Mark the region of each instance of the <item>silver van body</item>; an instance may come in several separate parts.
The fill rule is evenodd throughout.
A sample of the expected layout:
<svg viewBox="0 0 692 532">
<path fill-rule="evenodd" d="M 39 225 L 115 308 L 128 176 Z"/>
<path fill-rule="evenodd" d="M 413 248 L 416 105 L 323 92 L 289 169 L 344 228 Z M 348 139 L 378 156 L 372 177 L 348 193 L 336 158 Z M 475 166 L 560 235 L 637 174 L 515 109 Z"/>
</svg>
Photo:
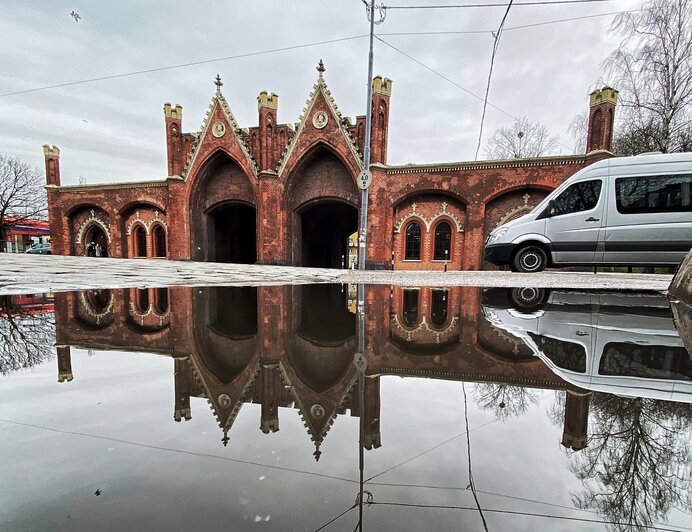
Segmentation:
<svg viewBox="0 0 692 532">
<path fill-rule="evenodd" d="M 510 264 L 514 271 L 540 271 L 548 266 L 597 265 L 678 265 L 692 246 L 692 153 L 643 155 L 602 160 L 577 172 L 551 193 L 529 213 L 505 224 L 491 232 L 486 243 L 484 260 L 499 265 Z"/>
<path fill-rule="evenodd" d="M 642 397 L 692 403 L 692 354 L 687 352 L 682 337 L 683 329 L 677 330 L 667 297 L 661 293 L 547 290 L 541 289 L 522 289 L 510 290 L 495 288 L 483 292 L 482 312 L 489 323 L 519 339 L 557 375 L 564 380 L 583 389 L 633 397 Z M 532 295 L 528 298 L 518 293 L 523 291 Z"/>
</svg>

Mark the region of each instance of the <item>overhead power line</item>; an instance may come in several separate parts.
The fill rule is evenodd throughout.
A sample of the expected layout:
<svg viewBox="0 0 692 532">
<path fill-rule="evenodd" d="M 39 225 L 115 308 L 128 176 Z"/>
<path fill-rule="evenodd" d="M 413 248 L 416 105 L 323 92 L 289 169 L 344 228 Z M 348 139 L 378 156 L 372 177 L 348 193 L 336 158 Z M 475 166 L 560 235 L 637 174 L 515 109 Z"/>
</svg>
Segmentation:
<svg viewBox="0 0 692 532">
<path fill-rule="evenodd" d="M 482 114 L 480 123 L 478 144 L 476 150 L 475 159 L 478 160 L 478 153 L 480 149 L 482 138 L 482 134 L 488 99 L 495 57 L 506 19 L 513 4 L 513 0 L 510 0 L 507 6 L 507 8 L 496 33 L 494 33 L 494 39 L 493 48 L 491 56 L 489 72 L 487 82 Z"/>
<path fill-rule="evenodd" d="M 443 74 L 420 61 L 388 42 L 377 36 L 375 36 L 376 39 L 426 69 L 477 99 L 481 101 L 485 101 L 483 97 L 471 91 Z M 515 121 L 516 117 L 502 109 L 489 102 L 488 103 L 489 106 L 504 114 Z"/>
<path fill-rule="evenodd" d="M 69 82 L 11 92 L 10 93 L 0 94 L 0 98 L 22 94 L 89 83 L 94 82 L 121 78 L 156 72 L 223 61 L 250 57 L 316 46 L 358 39 L 368 37 L 368 34 L 354 36 L 283 47 L 216 58 L 147 69 L 131 72 L 99 77 Z"/>
<path fill-rule="evenodd" d="M 581 16 L 540 22 L 504 28 L 503 32 L 555 24 L 593 18 L 608 16 L 612 16 L 627 13 L 635 12 L 641 10 L 628 10 L 624 11 L 618 11 Z M 444 31 L 410 32 L 397 32 L 379 33 L 380 36 L 435 35 L 460 35 L 464 34 L 475 35 L 481 35 L 492 34 L 495 30 L 487 29 L 489 30 Z"/>
<path fill-rule="evenodd" d="M 447 9 L 470 8 L 507 7 L 508 3 L 489 3 L 487 4 L 461 4 L 439 5 L 398 6 L 384 6 L 384 9 L 397 9 L 401 10 L 416 9 Z M 540 0 L 542 1 L 528 2 L 514 2 L 513 6 L 531 6 L 554 5 L 570 4 L 589 3 L 614 1 L 612 0 Z"/>
</svg>

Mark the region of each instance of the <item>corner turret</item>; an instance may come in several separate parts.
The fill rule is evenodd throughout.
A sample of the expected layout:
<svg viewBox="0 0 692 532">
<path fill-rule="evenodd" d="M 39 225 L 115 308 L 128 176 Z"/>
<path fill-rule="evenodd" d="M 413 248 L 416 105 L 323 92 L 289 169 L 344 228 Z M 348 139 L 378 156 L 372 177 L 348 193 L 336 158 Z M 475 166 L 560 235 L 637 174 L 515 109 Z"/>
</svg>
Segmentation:
<svg viewBox="0 0 692 532">
<path fill-rule="evenodd" d="M 56 146 L 50 146 L 46 144 L 43 148 L 46 172 L 46 184 L 49 186 L 61 186 L 60 173 L 60 167 L 59 163 L 60 155 L 60 149 Z"/>
<path fill-rule="evenodd" d="M 279 96 L 273 93 L 269 93 L 262 91 L 257 98 L 259 118 L 259 155 L 258 160 L 260 172 L 273 171 L 277 164 L 277 155 L 275 152 L 275 139 L 278 109 L 278 102 Z"/>
<path fill-rule="evenodd" d="M 604 150 L 611 151 L 612 145 L 615 107 L 617 103 L 618 91 L 610 87 L 606 86 L 601 89 L 593 91 L 589 97 L 589 102 L 590 106 L 587 133 L 586 153 L 596 150 Z"/>
<path fill-rule="evenodd" d="M 164 112 L 166 132 L 167 155 L 168 165 L 168 176 L 179 175 L 182 173 L 182 147 L 183 143 L 182 138 L 182 106 L 178 105 L 174 107 L 169 103 L 164 103 Z"/>
<path fill-rule="evenodd" d="M 371 163 L 378 163 L 385 164 L 387 159 L 388 126 L 389 118 L 389 108 L 393 82 L 390 79 L 377 76 L 373 79 L 372 86 L 372 120 L 371 143 Z"/>
</svg>

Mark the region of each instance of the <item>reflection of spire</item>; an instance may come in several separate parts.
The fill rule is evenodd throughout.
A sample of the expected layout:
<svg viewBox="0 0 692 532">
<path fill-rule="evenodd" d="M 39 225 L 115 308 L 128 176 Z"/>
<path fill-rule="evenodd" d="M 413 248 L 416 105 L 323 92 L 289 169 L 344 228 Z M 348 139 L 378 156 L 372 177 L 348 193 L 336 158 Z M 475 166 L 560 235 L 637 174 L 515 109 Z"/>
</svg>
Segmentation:
<svg viewBox="0 0 692 532">
<path fill-rule="evenodd" d="M 315 446 L 316 448 L 315 453 L 314 451 L 313 455 L 315 458 L 316 462 L 318 462 L 320 458 L 322 453 L 321 454 L 320 448 L 319 450 L 320 445 L 318 442 Z"/>
<path fill-rule="evenodd" d="M 73 381 L 73 374 L 71 366 L 71 355 L 70 346 L 61 346 L 57 348 L 58 374 L 58 383 Z"/>
<path fill-rule="evenodd" d="M 225 448 L 226 447 L 229 441 L 228 432 L 227 434 L 227 429 L 224 429 L 223 432 L 224 435 L 221 441 L 222 441 L 223 444 Z"/>
</svg>

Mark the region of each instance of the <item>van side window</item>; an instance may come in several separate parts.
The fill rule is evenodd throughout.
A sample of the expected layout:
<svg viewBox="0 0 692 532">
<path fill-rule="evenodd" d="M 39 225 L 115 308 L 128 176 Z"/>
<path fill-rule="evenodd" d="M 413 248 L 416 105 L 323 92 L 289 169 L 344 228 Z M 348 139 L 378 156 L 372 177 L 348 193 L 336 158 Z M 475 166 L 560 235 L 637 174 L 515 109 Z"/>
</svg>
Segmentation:
<svg viewBox="0 0 692 532">
<path fill-rule="evenodd" d="M 554 363 L 560 368 L 575 372 L 582 373 L 586 373 L 586 359 L 587 355 L 586 350 L 581 344 L 549 337 L 530 332 L 527 333 L 534 341 L 539 349 Z"/>
<path fill-rule="evenodd" d="M 621 178 L 615 180 L 617 211 L 623 214 L 672 212 L 692 212 L 692 174 L 684 174 L 682 175 L 656 176 L 640 176 Z"/>
<path fill-rule="evenodd" d="M 568 188 L 555 198 L 555 208 L 551 215 L 555 216 L 593 209 L 597 205 L 602 186 L 602 180 L 599 179 L 575 183 Z"/>
</svg>

